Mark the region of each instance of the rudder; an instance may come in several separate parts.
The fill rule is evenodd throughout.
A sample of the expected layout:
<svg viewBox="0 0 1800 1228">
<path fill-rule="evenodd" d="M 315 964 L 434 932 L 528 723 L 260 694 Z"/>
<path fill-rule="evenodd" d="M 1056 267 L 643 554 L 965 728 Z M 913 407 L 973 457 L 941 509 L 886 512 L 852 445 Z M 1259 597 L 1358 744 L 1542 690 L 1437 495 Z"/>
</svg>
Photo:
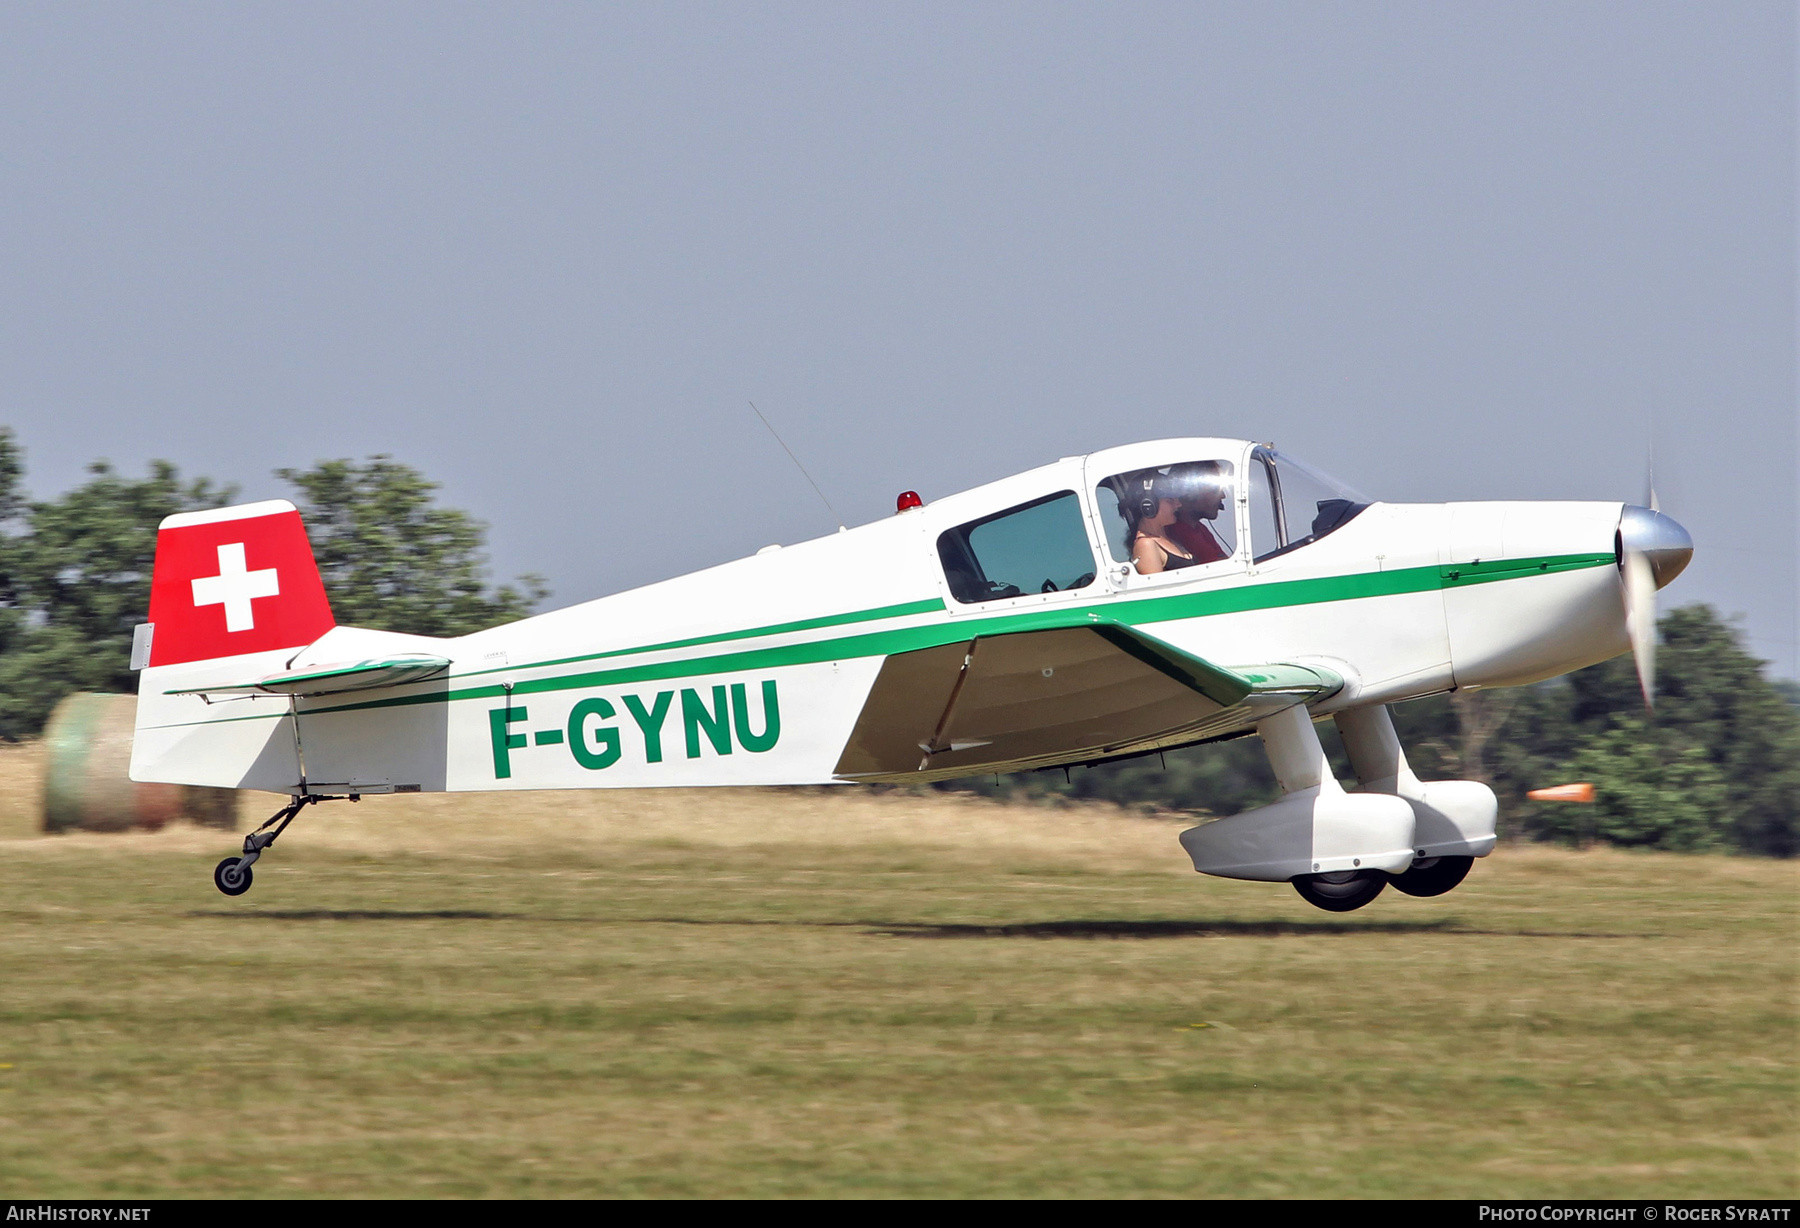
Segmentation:
<svg viewBox="0 0 1800 1228">
<path fill-rule="evenodd" d="M 210 704 L 200 697 L 166 692 L 272 673 L 336 625 L 298 510 L 284 499 L 168 516 L 159 524 L 147 631 L 140 629 L 132 664 L 142 667 L 131 773 L 134 780 L 285 790 L 296 786 L 300 776 L 285 699 L 269 698 Z"/>
</svg>

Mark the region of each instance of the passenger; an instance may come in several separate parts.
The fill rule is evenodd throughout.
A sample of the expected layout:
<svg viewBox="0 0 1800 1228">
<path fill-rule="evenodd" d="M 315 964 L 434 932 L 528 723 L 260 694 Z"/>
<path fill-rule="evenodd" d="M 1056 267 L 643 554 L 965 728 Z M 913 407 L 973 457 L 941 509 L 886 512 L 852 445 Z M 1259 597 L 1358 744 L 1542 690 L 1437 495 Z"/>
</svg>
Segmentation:
<svg viewBox="0 0 1800 1228">
<path fill-rule="evenodd" d="M 1179 503 L 1176 521 L 1168 528 L 1167 537 L 1187 552 L 1199 563 L 1216 562 L 1230 557 L 1232 548 L 1218 531 L 1216 522 L 1230 494 L 1230 484 L 1224 461 L 1207 461 L 1178 465 L 1171 469 L 1168 482 Z"/>
<path fill-rule="evenodd" d="M 1198 565 L 1199 559 L 1169 539 L 1168 530 L 1176 521 L 1180 508 L 1179 501 L 1167 495 L 1167 479 L 1155 471 L 1148 471 L 1131 477 L 1124 482 L 1127 497 L 1120 500 L 1120 511 L 1127 519 L 1126 543 L 1138 572 L 1147 575 Z"/>
</svg>

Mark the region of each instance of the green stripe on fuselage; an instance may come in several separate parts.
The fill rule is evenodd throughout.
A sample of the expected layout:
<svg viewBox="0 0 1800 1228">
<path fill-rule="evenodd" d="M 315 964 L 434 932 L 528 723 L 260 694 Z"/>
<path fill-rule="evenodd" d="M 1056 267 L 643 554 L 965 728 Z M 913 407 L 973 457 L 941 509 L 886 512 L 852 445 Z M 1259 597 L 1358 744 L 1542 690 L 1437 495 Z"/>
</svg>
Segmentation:
<svg viewBox="0 0 1800 1228">
<path fill-rule="evenodd" d="M 1101 621 L 1140 625 L 1230 613 L 1432 591 L 1451 583 L 1468 584 L 1583 569 L 1615 562 L 1609 554 L 1557 556 L 1526 560 L 1508 560 L 1508 569 L 1450 579 L 1438 565 L 1301 580 L 1243 584 L 1226 589 L 1155 596 L 1111 598 L 1101 606 L 1089 605 L 954 619 L 835 638 L 516 682 L 509 690 L 514 695 L 579 689 L 887 655 L 943 645 L 982 636 L 1083 625 Z M 509 692 L 497 683 L 434 694 L 392 698 L 318 709 L 333 712 L 470 699 L 493 699 Z M 569 659 L 585 660 L 658 651 L 663 645 Z M 870 611 L 829 620 L 814 620 L 821 626 L 870 620 Z M 777 632 L 722 633 L 715 641 Z M 941 608 L 942 602 L 914 604 Z M 514 666 L 512 672 L 534 667 Z"/>
<path fill-rule="evenodd" d="M 457 677 L 470 677 L 501 672 L 554 667 L 560 665 L 697 646 L 712 643 L 790 633 L 919 614 L 943 612 L 947 608 L 941 599 L 934 598 L 870 609 L 658 643 L 637 647 L 604 651 L 576 656 L 474 671 Z"/>
<path fill-rule="evenodd" d="M 1093 624 L 1102 620 L 1134 626 L 1249 611 L 1407 594 L 1614 565 L 1611 553 L 1535 557 L 1471 565 L 1436 565 L 1299 580 L 1251 582 L 1224 588 L 1157 596 L 1124 594 L 1090 604 L 1002 614 L 949 617 L 915 625 L 811 641 L 520 681 L 510 687 L 511 696 L 598 687 L 888 655 L 991 635 Z M 899 617 L 915 617 L 945 611 L 942 600 L 933 599 L 838 615 L 504 668 L 509 673 L 590 660 L 598 660 Z M 497 683 L 309 709 L 305 713 L 341 712 L 503 697 L 510 689 Z M 226 720 L 280 719 L 285 711 Z M 486 669 L 453 677 L 453 682 L 501 671 Z"/>
</svg>

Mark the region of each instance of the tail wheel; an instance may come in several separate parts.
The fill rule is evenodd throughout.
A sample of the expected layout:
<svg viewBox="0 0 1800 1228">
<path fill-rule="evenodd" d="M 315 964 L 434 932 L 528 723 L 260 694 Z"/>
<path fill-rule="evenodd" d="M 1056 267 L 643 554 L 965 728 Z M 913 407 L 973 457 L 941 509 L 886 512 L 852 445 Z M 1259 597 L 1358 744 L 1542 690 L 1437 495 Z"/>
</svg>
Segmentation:
<svg viewBox="0 0 1800 1228">
<path fill-rule="evenodd" d="M 1388 883 L 1390 877 L 1378 870 L 1355 870 L 1298 876 L 1291 882 L 1301 897 L 1314 906 L 1331 912 L 1348 912 L 1361 908 L 1376 898 Z"/>
<path fill-rule="evenodd" d="M 1443 856 L 1435 858 L 1417 859 L 1404 873 L 1392 877 L 1391 882 L 1397 890 L 1415 897 L 1432 897 L 1445 894 L 1460 884 L 1469 872 L 1474 860 L 1472 856 Z"/>
<path fill-rule="evenodd" d="M 241 895 L 250 889 L 253 879 L 252 870 L 248 867 L 240 867 L 240 857 L 228 857 L 217 864 L 214 874 L 215 886 L 223 893 L 229 896 Z"/>
</svg>

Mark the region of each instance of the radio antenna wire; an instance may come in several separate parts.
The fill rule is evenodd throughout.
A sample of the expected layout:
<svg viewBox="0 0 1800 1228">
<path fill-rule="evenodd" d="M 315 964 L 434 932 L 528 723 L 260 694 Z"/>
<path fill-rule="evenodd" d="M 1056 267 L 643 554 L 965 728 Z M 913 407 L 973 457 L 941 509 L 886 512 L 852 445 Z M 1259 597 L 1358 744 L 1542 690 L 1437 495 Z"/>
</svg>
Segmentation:
<svg viewBox="0 0 1800 1228">
<path fill-rule="evenodd" d="M 847 531 L 843 519 L 791 449 L 786 444 L 766 417 L 751 400 L 748 404 L 765 427 L 787 454 L 826 506 L 840 532 Z"/>
</svg>

